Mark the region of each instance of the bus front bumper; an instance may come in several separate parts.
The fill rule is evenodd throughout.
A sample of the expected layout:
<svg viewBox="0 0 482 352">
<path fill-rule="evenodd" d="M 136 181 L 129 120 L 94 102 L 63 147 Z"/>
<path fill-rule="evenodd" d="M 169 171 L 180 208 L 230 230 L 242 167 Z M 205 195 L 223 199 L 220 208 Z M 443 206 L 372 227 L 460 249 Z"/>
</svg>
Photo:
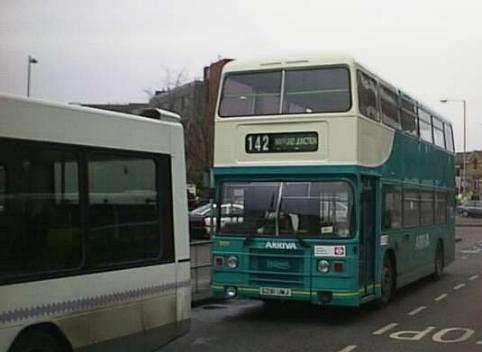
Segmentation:
<svg viewBox="0 0 482 352">
<path fill-rule="evenodd" d="M 263 287 L 247 286 L 240 286 L 224 284 L 217 284 L 215 283 L 211 286 L 213 297 L 223 299 L 251 299 L 268 300 L 291 301 L 304 301 L 319 305 L 342 306 L 358 306 L 366 301 L 366 297 L 362 298 L 362 292 L 358 291 L 340 290 L 335 291 L 325 290 L 323 291 L 298 288 L 294 289 L 283 289 L 277 292 L 267 292 Z"/>
</svg>

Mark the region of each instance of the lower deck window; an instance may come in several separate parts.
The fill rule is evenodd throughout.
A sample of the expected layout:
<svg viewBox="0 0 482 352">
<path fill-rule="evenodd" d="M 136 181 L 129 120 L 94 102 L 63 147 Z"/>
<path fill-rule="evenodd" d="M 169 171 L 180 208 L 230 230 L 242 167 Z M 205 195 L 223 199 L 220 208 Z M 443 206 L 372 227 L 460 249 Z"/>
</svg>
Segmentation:
<svg viewBox="0 0 482 352">
<path fill-rule="evenodd" d="M 219 233 L 237 233 L 267 235 L 290 235 L 340 237 L 348 237 L 352 235 L 353 196 L 351 188 L 347 182 L 242 182 L 240 183 L 224 183 L 222 187 L 222 205 L 229 204 L 237 205 L 238 211 L 235 216 L 228 218 L 218 217 Z"/>
<path fill-rule="evenodd" d="M 421 225 L 432 225 L 434 220 L 434 206 L 433 201 L 434 203 L 433 193 L 431 192 L 423 191 L 420 193 L 421 197 Z"/>
<path fill-rule="evenodd" d="M 407 190 L 409 189 L 403 191 L 403 223 L 404 227 L 410 227 L 419 226 L 420 222 L 420 201 L 419 194 L 418 190 Z"/>
<path fill-rule="evenodd" d="M 125 268 L 162 262 L 171 262 L 174 258 L 172 191 L 171 180 L 171 158 L 165 155 L 53 144 L 44 142 L 32 142 L 0 139 L 0 284 L 63 276 L 112 268 Z"/>
<path fill-rule="evenodd" d="M 15 277 L 76 268 L 81 264 L 82 254 L 79 197 L 78 162 L 75 154 L 54 148 L 25 145 L 18 143 L 0 141 L 0 164 L 3 165 L 0 172 L 0 243 L 0 277 Z"/>
<path fill-rule="evenodd" d="M 1 213 L 4 209 L 5 201 L 6 181 L 6 171 L 4 166 L 2 165 L 0 165 L 0 211 Z"/>
<path fill-rule="evenodd" d="M 160 242 L 160 230 L 157 186 L 156 185 L 156 164 L 154 160 L 135 157 L 128 157 L 111 154 L 93 154 L 89 156 L 88 167 L 89 189 L 89 235 L 90 261 L 95 264 L 105 264 L 158 257 L 161 253 Z"/>
<path fill-rule="evenodd" d="M 386 230 L 393 229 L 397 229 L 401 228 L 402 224 L 402 218 L 401 187 L 389 185 L 385 185 L 383 188 L 383 228 Z"/>
<path fill-rule="evenodd" d="M 448 207 L 447 198 L 447 193 L 436 192 L 435 195 L 435 199 L 434 216 L 435 224 L 445 224 L 447 220 L 447 205 Z"/>
</svg>

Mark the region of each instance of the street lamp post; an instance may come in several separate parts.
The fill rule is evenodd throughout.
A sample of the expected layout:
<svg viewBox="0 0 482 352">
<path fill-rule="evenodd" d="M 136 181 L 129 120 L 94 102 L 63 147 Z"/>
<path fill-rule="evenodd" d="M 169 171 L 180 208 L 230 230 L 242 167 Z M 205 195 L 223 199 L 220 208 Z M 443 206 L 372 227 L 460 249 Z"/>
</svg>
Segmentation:
<svg viewBox="0 0 482 352">
<path fill-rule="evenodd" d="M 466 187 L 466 133 L 466 100 L 464 99 L 443 99 L 439 101 L 442 103 L 455 102 L 461 102 L 463 105 L 463 164 L 462 183 L 462 193 L 465 193 Z"/>
<path fill-rule="evenodd" d="M 27 97 L 31 96 L 30 95 L 31 79 L 31 65 L 33 64 L 37 64 L 38 62 L 38 60 L 33 57 L 29 55 L 28 58 L 28 66 L 27 89 Z"/>
</svg>

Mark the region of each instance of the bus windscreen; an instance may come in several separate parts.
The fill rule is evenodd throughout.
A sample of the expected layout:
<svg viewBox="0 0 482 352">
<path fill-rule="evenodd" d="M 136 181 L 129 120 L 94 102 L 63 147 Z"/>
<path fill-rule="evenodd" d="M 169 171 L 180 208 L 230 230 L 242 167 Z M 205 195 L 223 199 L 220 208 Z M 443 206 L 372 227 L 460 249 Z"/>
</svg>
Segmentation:
<svg viewBox="0 0 482 352">
<path fill-rule="evenodd" d="M 286 235 L 325 237 L 351 237 L 352 231 L 353 197 L 351 188 L 347 182 L 325 181 L 327 182 L 227 182 L 222 185 L 222 204 L 236 204 L 238 209 L 237 213 L 231 216 L 227 214 L 221 215 L 217 222 L 219 225 L 218 232 L 226 234 Z"/>
</svg>

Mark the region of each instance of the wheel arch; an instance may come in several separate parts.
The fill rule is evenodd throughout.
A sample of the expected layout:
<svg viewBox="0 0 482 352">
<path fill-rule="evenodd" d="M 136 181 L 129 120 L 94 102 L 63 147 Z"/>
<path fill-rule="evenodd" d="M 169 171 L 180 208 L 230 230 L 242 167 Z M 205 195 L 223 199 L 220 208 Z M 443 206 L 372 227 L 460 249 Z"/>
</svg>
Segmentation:
<svg viewBox="0 0 482 352">
<path fill-rule="evenodd" d="M 442 237 L 439 237 L 436 242 L 435 251 L 435 256 L 437 253 L 438 247 L 440 244 L 442 251 L 442 263 L 444 267 L 446 263 L 445 257 L 446 259 L 446 248 Z"/>
<path fill-rule="evenodd" d="M 385 251 L 384 255 L 384 259 L 386 257 L 388 257 L 392 264 L 394 276 L 394 287 L 395 289 L 399 286 L 397 286 L 398 280 L 397 281 L 398 275 L 398 266 L 396 254 L 394 249 L 393 248 L 389 248 Z"/>
<path fill-rule="evenodd" d="M 27 335 L 32 332 L 41 332 L 46 333 L 54 337 L 55 339 L 62 347 L 66 352 L 72 352 L 73 349 L 71 343 L 63 332 L 56 324 L 49 322 L 42 322 L 44 323 L 39 323 L 27 326 L 20 331 L 15 338 L 10 346 L 9 351 L 11 351 L 11 349 L 15 344 L 17 342 L 21 339 Z"/>
</svg>

